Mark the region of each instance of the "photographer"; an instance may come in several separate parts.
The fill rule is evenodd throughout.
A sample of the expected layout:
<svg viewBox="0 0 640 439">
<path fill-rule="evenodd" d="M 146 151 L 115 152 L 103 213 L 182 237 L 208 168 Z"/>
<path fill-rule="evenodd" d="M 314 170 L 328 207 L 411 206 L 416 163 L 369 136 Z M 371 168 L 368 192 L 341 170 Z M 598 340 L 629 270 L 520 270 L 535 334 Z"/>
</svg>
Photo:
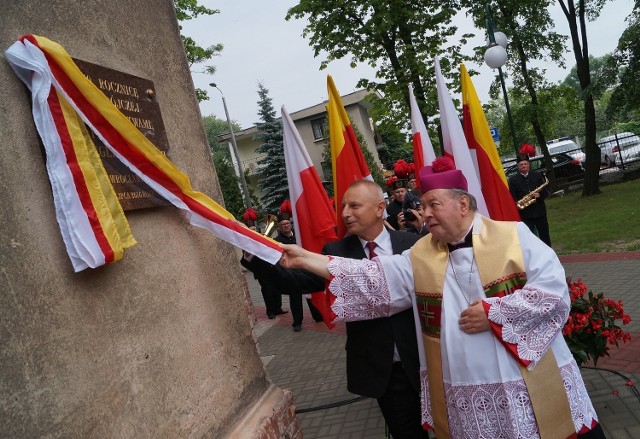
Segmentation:
<svg viewBox="0 0 640 439">
<path fill-rule="evenodd" d="M 386 220 L 391 227 L 395 230 L 401 230 L 401 227 L 398 221 L 398 215 L 402 213 L 404 200 L 407 193 L 407 180 L 400 180 L 393 176 L 387 180 L 388 192 L 391 198 L 386 208 L 387 216 Z"/>
<path fill-rule="evenodd" d="M 401 231 L 402 230 L 423 236 L 429 233 L 427 224 L 423 217 L 423 208 L 419 198 L 414 192 L 408 192 L 403 203 L 403 208 L 402 212 L 398 214 L 398 223 Z"/>
</svg>

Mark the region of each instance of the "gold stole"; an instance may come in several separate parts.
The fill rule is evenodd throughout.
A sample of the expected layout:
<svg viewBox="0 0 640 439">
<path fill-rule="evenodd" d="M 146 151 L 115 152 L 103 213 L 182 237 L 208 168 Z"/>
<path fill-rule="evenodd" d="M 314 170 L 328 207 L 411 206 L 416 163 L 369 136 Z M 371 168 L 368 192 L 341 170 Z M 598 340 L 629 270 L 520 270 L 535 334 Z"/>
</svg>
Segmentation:
<svg viewBox="0 0 640 439">
<path fill-rule="evenodd" d="M 411 252 L 411 259 L 414 269 L 414 280 L 417 300 L 425 309 L 425 316 L 421 318 L 422 333 L 426 357 L 432 413 L 436 435 L 440 439 L 450 438 L 443 380 L 439 331 L 433 324 L 439 326 L 440 317 L 433 314 L 440 312 L 445 275 L 448 262 L 448 251 L 446 246 L 436 241 L 430 234 L 413 245 Z M 496 285 L 502 285 L 497 289 L 508 294 L 513 289 L 521 288 L 526 280 L 525 268 L 515 222 L 496 222 L 482 216 L 482 233 L 473 235 L 473 249 L 481 281 L 487 297 L 496 295 Z M 519 365 L 528 391 L 537 422 L 541 439 L 558 438 L 563 439 L 575 434 L 575 429 L 559 368 L 550 347 L 532 372 Z"/>
</svg>

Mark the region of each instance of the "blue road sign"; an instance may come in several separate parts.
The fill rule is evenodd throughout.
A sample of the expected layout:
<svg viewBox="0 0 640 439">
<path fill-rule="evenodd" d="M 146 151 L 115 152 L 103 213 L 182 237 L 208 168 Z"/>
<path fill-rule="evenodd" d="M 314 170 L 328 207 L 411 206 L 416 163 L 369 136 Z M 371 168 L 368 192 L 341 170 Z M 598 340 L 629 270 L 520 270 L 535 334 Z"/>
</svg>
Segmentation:
<svg viewBox="0 0 640 439">
<path fill-rule="evenodd" d="M 501 140 L 498 130 L 496 127 L 491 127 L 490 130 L 492 137 L 495 142 L 497 142 Z"/>
</svg>

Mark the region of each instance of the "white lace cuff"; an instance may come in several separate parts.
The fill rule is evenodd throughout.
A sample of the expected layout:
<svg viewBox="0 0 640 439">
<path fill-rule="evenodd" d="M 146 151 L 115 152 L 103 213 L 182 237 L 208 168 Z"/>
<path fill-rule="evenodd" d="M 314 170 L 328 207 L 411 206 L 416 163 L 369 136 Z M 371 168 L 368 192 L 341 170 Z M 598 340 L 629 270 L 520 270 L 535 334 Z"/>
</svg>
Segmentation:
<svg viewBox="0 0 640 439">
<path fill-rule="evenodd" d="M 501 334 L 503 341 L 515 345 L 517 349 L 517 354 L 520 359 L 534 362 L 528 367 L 532 369 L 549 347 L 554 338 L 560 333 L 568 317 L 569 311 L 569 306 L 560 296 L 542 291 L 526 285 L 520 290 L 507 296 L 483 299 L 490 305 L 488 316 L 489 320 L 501 326 L 503 330 Z"/>
<path fill-rule="evenodd" d="M 337 318 L 346 321 L 369 320 L 390 315 L 390 293 L 381 264 L 377 258 L 370 260 L 357 260 L 333 256 L 327 267 L 332 277 L 330 281 L 328 289 L 337 298 L 331 307 Z"/>
</svg>

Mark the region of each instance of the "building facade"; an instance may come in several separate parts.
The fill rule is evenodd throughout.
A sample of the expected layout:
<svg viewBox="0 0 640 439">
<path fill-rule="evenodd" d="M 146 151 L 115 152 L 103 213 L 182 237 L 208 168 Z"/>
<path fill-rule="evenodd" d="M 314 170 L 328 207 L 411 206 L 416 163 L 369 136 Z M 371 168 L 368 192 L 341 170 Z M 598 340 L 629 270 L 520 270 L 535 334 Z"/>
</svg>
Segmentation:
<svg viewBox="0 0 640 439">
<path fill-rule="evenodd" d="M 328 122 L 325 102 L 291 113 L 289 113 L 302 139 L 321 180 L 327 180 L 330 170 L 330 163 L 323 163 L 323 152 L 329 142 Z M 375 159 L 378 165 L 382 166 L 378 157 L 377 144 L 373 129 L 373 124 L 368 112 L 370 105 L 364 98 L 370 93 L 365 90 L 360 90 L 341 97 L 344 107 L 353 126 L 357 128 L 363 136 L 367 147 Z M 254 138 L 259 134 L 255 125 L 251 127 L 234 133 L 241 163 L 241 168 L 247 177 L 247 184 L 259 198 L 262 194 L 258 186 L 260 175 L 258 161 L 264 156 L 255 152 L 262 142 Z M 228 142 L 231 149 L 230 135 L 226 134 L 219 137 L 220 142 Z M 231 150 L 231 156 L 237 173 L 238 168 L 235 156 Z M 282 169 L 284 178 L 286 171 Z"/>
</svg>

